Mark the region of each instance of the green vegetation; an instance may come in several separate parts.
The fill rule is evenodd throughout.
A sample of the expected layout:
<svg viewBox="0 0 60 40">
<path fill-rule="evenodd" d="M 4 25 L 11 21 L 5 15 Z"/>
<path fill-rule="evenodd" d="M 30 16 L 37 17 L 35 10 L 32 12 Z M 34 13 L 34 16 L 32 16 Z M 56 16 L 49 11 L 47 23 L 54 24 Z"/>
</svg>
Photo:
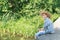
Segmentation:
<svg viewBox="0 0 60 40">
<path fill-rule="evenodd" d="M 59 17 L 60 13 L 60 0 L 0 0 L 0 40 L 29 40 L 27 39 L 32 40 L 34 40 L 34 36 L 38 29 L 38 28 L 42 28 L 43 26 L 44 21 L 40 15 L 39 11 L 40 13 L 40 10 L 46 10 L 50 12 L 52 16 L 51 19 L 53 22 Z"/>
</svg>

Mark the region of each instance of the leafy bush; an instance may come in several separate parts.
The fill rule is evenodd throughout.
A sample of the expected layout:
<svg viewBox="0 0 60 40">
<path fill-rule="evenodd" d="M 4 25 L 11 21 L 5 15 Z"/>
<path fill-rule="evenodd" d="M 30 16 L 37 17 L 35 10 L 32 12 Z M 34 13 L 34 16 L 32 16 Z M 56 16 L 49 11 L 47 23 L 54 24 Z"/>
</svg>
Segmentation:
<svg viewBox="0 0 60 40">
<path fill-rule="evenodd" d="M 60 13 L 60 5 L 59 7 L 60 3 L 60 0 L 0 0 L 0 40 L 20 40 L 18 39 L 22 40 L 26 40 L 26 38 L 32 38 L 34 37 L 35 33 L 36 33 L 38 28 L 42 28 L 43 26 L 44 21 L 40 15 L 39 16 L 39 11 L 42 10 L 46 10 L 50 12 L 51 14 L 52 12 L 52 16 L 51 19 L 53 22 L 59 17 Z M 30 39 L 31 40 L 33 39 Z M 28 39 L 27 39 L 27 40 L 28 40 Z"/>
<path fill-rule="evenodd" d="M 2 37 L 5 33 L 9 33 L 8 35 L 10 35 L 10 38 L 11 38 L 11 36 L 13 36 L 13 35 L 15 36 L 16 35 L 22 36 L 26 38 L 29 38 L 29 37 L 34 37 L 35 33 L 37 32 L 38 27 L 41 27 L 43 23 L 43 19 L 40 16 L 35 16 L 36 17 L 30 18 L 30 19 L 27 19 L 23 17 L 23 18 L 20 18 L 18 21 L 15 21 L 11 19 L 11 20 L 7 21 L 7 22 L 1 22 L 1 26 L 0 27 L 1 29 L 0 30 L 2 30 L 2 32 L 0 34 L 2 34 Z M 12 34 L 12 35 L 11 35 Z"/>
<path fill-rule="evenodd" d="M 60 17 L 59 15 L 60 15 L 60 14 L 57 14 L 56 13 L 52 15 L 51 19 L 54 23 L 56 21 L 58 17 Z"/>
<path fill-rule="evenodd" d="M 60 7 L 60 5 L 59 7 L 60 1 L 58 0 L 47 0 L 49 1 L 45 0 L 0 0 L 0 20 L 10 20 L 12 16 L 14 19 L 18 19 L 22 17 L 28 17 L 28 18 L 33 16 L 33 17 L 37 15 L 39 15 L 39 13 L 38 12 L 42 9 L 46 10 L 52 13 L 60 13 L 59 11 Z"/>
</svg>

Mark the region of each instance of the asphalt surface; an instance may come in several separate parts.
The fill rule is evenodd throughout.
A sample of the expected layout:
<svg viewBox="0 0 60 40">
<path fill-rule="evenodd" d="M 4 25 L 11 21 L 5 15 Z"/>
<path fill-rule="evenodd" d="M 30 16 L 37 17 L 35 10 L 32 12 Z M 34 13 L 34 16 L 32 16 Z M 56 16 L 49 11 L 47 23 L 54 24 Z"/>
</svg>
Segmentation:
<svg viewBox="0 0 60 40">
<path fill-rule="evenodd" d="M 42 35 L 37 39 L 40 40 L 60 40 L 60 29 L 58 27 L 57 29 L 56 27 L 55 32 L 54 34 L 50 34 Z"/>
</svg>

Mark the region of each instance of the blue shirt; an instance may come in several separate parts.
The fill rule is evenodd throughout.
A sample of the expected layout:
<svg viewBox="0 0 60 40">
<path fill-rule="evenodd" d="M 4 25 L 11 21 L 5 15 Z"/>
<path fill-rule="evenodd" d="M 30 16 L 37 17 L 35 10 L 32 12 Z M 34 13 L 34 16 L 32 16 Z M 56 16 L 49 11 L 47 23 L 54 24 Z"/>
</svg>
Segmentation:
<svg viewBox="0 0 60 40">
<path fill-rule="evenodd" d="M 46 33 L 54 33 L 53 23 L 49 18 L 45 18 L 44 21 L 44 29 Z"/>
</svg>

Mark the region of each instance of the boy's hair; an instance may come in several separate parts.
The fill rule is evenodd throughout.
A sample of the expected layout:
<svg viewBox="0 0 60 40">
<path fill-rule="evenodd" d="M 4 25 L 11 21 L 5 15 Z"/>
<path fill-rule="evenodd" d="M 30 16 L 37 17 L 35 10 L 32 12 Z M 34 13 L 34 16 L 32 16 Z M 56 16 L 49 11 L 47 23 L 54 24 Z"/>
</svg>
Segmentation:
<svg viewBox="0 0 60 40">
<path fill-rule="evenodd" d="M 46 14 L 44 15 L 47 15 L 48 19 L 49 17 L 50 19 L 51 15 L 48 11 L 42 11 L 41 10 L 40 15 Z"/>
</svg>

